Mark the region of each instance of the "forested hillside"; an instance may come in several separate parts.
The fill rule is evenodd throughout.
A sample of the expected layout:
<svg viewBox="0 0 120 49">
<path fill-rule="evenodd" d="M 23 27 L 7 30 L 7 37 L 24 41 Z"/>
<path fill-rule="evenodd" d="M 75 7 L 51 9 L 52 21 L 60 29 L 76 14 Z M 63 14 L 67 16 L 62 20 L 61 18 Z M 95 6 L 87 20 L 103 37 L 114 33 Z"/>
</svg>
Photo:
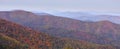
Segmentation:
<svg viewBox="0 0 120 49">
<path fill-rule="evenodd" d="M 111 45 L 101 45 L 87 42 L 80 40 L 82 41 L 76 40 L 74 40 L 66 38 L 61 38 L 53 37 L 41 32 L 37 32 L 33 30 L 32 30 L 29 28 L 24 27 L 18 24 L 14 23 L 1 19 L 0 20 L 0 36 L 1 34 L 0 39 L 0 44 L 1 42 L 0 47 L 0 48 L 5 49 L 9 49 L 7 48 L 12 49 L 16 49 L 17 46 L 17 49 L 115 49 L 117 48 Z"/>
<path fill-rule="evenodd" d="M 92 43 L 101 44 L 106 45 L 104 44 L 108 44 L 120 47 L 120 38 L 119 40 L 120 36 L 120 26 L 119 24 L 115 24 L 111 22 L 104 20 L 106 21 L 93 22 L 89 22 L 81 21 L 73 19 L 66 18 L 62 17 L 59 17 L 47 14 L 45 15 L 46 14 L 42 15 L 37 15 L 31 12 L 19 10 L 15 10 L 17 11 L 1 11 L 0 13 L 0 17 L 9 21 L 11 21 L 22 25 L 26 27 L 32 28 L 34 30 L 46 33 L 50 35 L 55 37 L 70 38 L 76 40 L 82 40 Z"/>
</svg>

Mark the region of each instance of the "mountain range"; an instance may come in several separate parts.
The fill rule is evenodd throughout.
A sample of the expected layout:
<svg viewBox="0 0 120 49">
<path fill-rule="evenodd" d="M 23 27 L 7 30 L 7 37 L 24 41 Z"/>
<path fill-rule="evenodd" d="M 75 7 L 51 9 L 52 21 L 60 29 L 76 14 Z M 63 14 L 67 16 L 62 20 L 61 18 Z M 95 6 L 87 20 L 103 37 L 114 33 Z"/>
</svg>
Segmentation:
<svg viewBox="0 0 120 49">
<path fill-rule="evenodd" d="M 51 39 L 49 40 L 51 41 L 52 40 L 56 40 L 56 39 L 52 39 L 49 37 L 49 35 L 55 37 L 62 38 L 66 38 L 64 39 L 67 43 L 69 40 L 65 40 L 68 39 L 70 39 L 80 41 L 78 40 L 82 41 L 81 40 L 86 42 L 95 43 L 92 45 L 96 44 L 105 45 L 110 45 L 118 47 L 120 47 L 120 38 L 119 40 L 120 36 L 120 25 L 118 24 L 116 24 L 106 20 L 102 21 L 93 22 L 89 21 L 90 22 L 86 21 L 82 21 L 74 19 L 67 18 L 63 17 L 56 16 L 48 14 L 36 14 L 31 12 L 20 10 L 17 10 L 13 11 L 1 11 L 0 14 L 0 18 L 5 19 L 5 20 L 13 22 L 24 26 L 32 29 L 33 30 L 40 32 L 45 32 L 42 34 L 46 34 L 43 36 L 44 35 L 40 35 L 45 38 L 44 39 L 48 38 L 47 40 Z M 40 33 L 35 33 L 31 32 L 30 34 L 35 34 L 36 36 L 36 37 L 33 38 L 37 38 L 33 40 L 37 40 L 38 37 L 37 36 L 41 36 L 38 34 Z M 72 44 L 73 44 L 71 40 L 70 41 L 69 43 L 71 43 L 71 45 L 73 46 L 68 46 L 71 47 L 73 48 L 74 47 Z M 23 37 L 20 38 L 26 38 L 28 37 L 24 37 L 24 36 L 28 35 L 24 33 L 24 35 L 22 35 Z M 33 46 L 35 44 L 35 45 L 39 45 L 35 43 L 33 45 L 30 46 Z M 58 46 L 59 48 L 59 44 L 54 47 L 57 47 Z M 79 42 L 74 41 L 77 43 L 79 43 Z M 13 28 L 15 27 L 11 27 L 9 28 Z M 15 30 L 19 30 L 21 29 L 17 29 Z M 46 35 L 47 33 L 48 35 L 48 36 Z M 54 43 L 56 41 L 52 42 Z M 58 40 L 59 42 L 59 39 L 57 39 Z M 62 42 L 61 39 L 60 41 Z M 25 28 L 24 30 L 26 30 Z M 40 40 L 42 40 L 41 38 Z M 45 43 L 44 45 L 46 45 Z M 78 44 L 80 45 L 82 44 Z M 81 46 L 77 46 L 79 47 Z M 48 48 L 50 48 L 49 46 Z M 76 47 L 75 49 L 77 49 Z M 101 47 L 100 49 L 102 49 Z M 63 49 L 63 46 L 62 47 Z"/>
<path fill-rule="evenodd" d="M 35 31 L 31 29 L 15 23 L 9 21 L 3 20 L 5 19 L 0 19 L 0 49 L 116 49 L 116 48 L 115 46 L 105 45 L 101 45 L 87 42 L 80 40 L 74 40 L 66 38 L 59 38 L 50 36 L 47 34 L 40 32 Z"/>
<path fill-rule="evenodd" d="M 89 21 L 87 22 L 91 21 L 95 22 L 100 21 L 104 21 L 105 20 L 110 21 L 117 24 L 120 24 L 120 14 L 104 14 L 96 13 L 92 12 L 94 13 L 90 12 L 92 13 L 88 12 L 49 12 L 52 14 L 57 16 L 70 18 L 79 20 L 84 21 Z"/>
</svg>

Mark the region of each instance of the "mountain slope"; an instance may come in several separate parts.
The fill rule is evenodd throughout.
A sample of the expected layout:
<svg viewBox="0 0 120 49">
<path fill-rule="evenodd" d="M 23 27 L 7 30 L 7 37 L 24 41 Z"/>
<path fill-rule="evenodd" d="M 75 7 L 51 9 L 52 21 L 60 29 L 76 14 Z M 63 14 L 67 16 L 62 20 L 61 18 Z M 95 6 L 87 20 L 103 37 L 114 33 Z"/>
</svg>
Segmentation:
<svg viewBox="0 0 120 49">
<path fill-rule="evenodd" d="M 51 15 L 35 15 L 34 13 L 18 10 L 20 11 L 11 11 L 7 12 L 9 11 L 0 12 L 0 17 L 7 20 L 18 23 L 19 24 L 29 27 L 35 30 L 41 31 L 49 34 L 53 36 L 63 37 L 67 38 L 65 37 L 73 39 L 84 40 L 90 42 L 102 44 L 107 44 L 118 45 L 116 46 L 120 45 L 119 43 L 120 33 L 119 34 L 120 30 L 120 25 L 112 23 L 108 21 L 92 22 L 86 22 L 72 19 L 60 17 L 58 17 Z"/>
<path fill-rule="evenodd" d="M 0 49 L 27 49 L 24 47 L 27 47 L 23 44 L 22 44 L 18 41 L 3 34 L 0 34 Z"/>
<path fill-rule="evenodd" d="M 83 48 L 83 49 L 90 49 L 90 48 L 94 48 L 94 49 L 103 49 L 104 47 L 105 49 L 116 49 L 114 46 L 110 46 L 110 45 L 99 45 L 99 44 L 93 44 L 93 43 L 85 42 L 85 41 L 72 40 L 67 38 L 55 38 L 55 37 L 52 37 L 48 35 L 40 32 L 36 32 L 36 31 L 32 30 L 30 28 L 26 28 L 18 24 L 17 24 L 1 19 L 0 19 L 0 34 L 1 36 L 0 36 L 0 42 L 3 41 L 2 43 L 4 43 L 2 44 L 3 45 L 7 43 L 10 43 L 11 45 L 6 44 L 9 46 L 12 46 L 13 47 L 13 46 L 17 46 L 16 44 L 18 44 L 18 46 L 21 46 L 19 44 L 24 44 L 23 46 L 26 46 L 22 48 L 26 48 L 26 49 L 80 49 Z M 11 43 L 15 43 L 15 45 L 13 45 Z M 0 45 L 1 48 L 1 45 Z M 8 41 L 6 42 L 6 41 Z M 4 41 L 3 40 L 4 40 Z M 12 49 L 12 48 L 11 49 Z"/>
<path fill-rule="evenodd" d="M 48 35 L 41 33 L 37 33 L 37 32 L 32 30 L 28 28 L 26 28 L 17 24 L 12 23 L 4 20 L 0 20 L 0 31 L 1 33 L 6 35 L 19 41 L 22 43 L 26 44 L 26 46 L 27 44 L 30 49 L 36 49 L 45 48 L 46 49 L 46 47 L 52 48 L 51 47 L 51 42 L 50 44 L 51 37 L 48 36 Z M 41 46 L 40 48 L 38 47 Z M 32 46 L 32 47 L 31 48 L 31 46 Z"/>
</svg>

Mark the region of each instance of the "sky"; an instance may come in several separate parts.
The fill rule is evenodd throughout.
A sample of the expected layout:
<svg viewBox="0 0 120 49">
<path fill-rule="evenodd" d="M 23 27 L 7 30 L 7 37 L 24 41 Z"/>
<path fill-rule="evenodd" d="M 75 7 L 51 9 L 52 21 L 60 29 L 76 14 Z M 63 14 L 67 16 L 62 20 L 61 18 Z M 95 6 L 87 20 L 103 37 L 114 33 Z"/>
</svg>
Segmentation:
<svg viewBox="0 0 120 49">
<path fill-rule="evenodd" d="M 36 11 L 85 11 L 94 12 L 109 13 L 118 13 L 119 15 L 120 11 L 120 0 L 0 0 L 0 11 L 13 10 L 21 10 Z"/>
</svg>

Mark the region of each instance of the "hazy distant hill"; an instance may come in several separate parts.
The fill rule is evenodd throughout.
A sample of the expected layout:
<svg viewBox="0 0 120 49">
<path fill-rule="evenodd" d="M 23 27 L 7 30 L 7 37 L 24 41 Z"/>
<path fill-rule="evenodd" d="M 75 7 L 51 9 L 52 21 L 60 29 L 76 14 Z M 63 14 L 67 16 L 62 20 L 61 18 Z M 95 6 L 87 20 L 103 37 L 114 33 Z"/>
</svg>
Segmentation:
<svg viewBox="0 0 120 49">
<path fill-rule="evenodd" d="M 120 36 L 120 25 L 112 23 L 112 22 L 107 21 L 91 22 L 80 21 L 78 20 L 72 19 L 61 17 L 59 17 L 47 14 L 48 15 L 43 14 L 45 15 L 37 15 L 33 13 L 25 11 L 19 10 L 15 11 L 1 11 L 0 13 L 0 17 L 10 21 L 15 22 L 19 24 L 21 24 L 28 27 L 32 28 L 32 29 L 47 33 L 53 36 L 58 37 L 62 37 L 67 38 L 65 37 L 73 39 L 82 40 L 95 43 L 104 44 L 109 44 L 117 46 L 120 46 L 120 42 L 119 44 L 120 38 L 119 40 Z"/>
<path fill-rule="evenodd" d="M 90 12 L 92 13 L 88 12 L 54 12 L 52 13 L 51 11 L 51 14 L 58 16 L 71 18 L 74 19 L 85 21 L 93 21 L 93 22 L 106 20 L 110 21 L 114 23 L 120 24 L 120 14 L 118 15 L 119 14 L 114 15 L 116 14 L 104 14 L 94 13 Z"/>
</svg>

